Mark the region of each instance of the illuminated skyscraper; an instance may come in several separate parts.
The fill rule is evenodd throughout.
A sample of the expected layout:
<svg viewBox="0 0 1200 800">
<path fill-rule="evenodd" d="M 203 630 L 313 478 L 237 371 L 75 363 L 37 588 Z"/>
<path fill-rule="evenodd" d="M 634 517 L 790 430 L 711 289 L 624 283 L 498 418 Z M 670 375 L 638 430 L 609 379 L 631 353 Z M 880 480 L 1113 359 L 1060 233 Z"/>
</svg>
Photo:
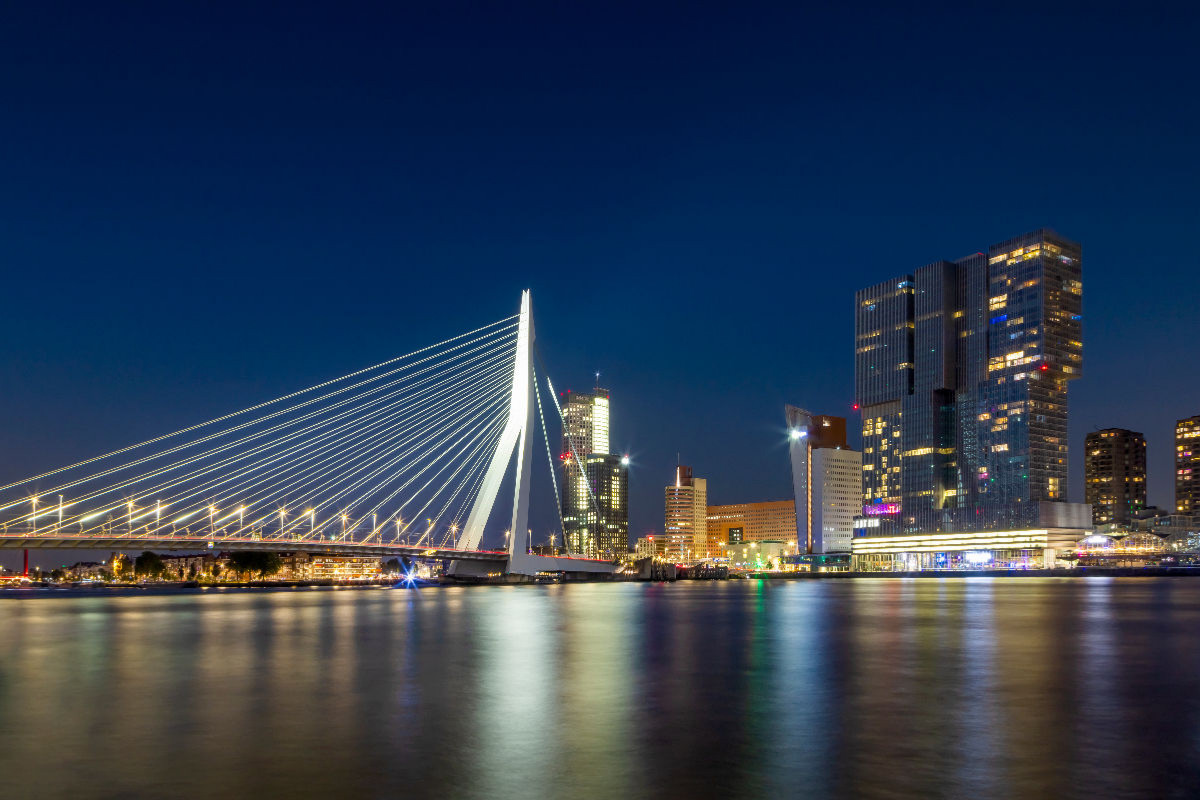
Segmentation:
<svg viewBox="0 0 1200 800">
<path fill-rule="evenodd" d="M 1195 516 L 1200 515 L 1200 415 L 1177 420 L 1175 440 L 1175 513 Z"/>
<path fill-rule="evenodd" d="M 610 396 L 607 390 L 598 387 L 591 393 L 579 393 L 568 390 L 565 394 L 562 409 L 564 419 L 563 426 L 563 453 L 574 453 L 580 457 L 594 453 L 609 454 L 609 410 Z"/>
<path fill-rule="evenodd" d="M 912 394 L 913 372 L 913 276 L 903 276 L 860 291 L 856 294 L 856 400 L 862 416 L 862 504 L 888 510 L 886 514 L 875 515 L 885 532 L 897 532 L 900 501 L 900 469 L 902 400 Z"/>
<path fill-rule="evenodd" d="M 856 293 L 856 400 L 863 416 L 863 515 L 881 522 L 865 531 L 873 535 L 950 530 L 977 530 L 1078 524 L 1085 509 L 1065 506 L 1067 482 L 1067 385 L 1082 371 L 1080 245 L 1042 228 L 956 261 L 940 261 Z"/>
<path fill-rule="evenodd" d="M 1128 526 L 1134 513 L 1146 507 L 1147 497 L 1146 476 L 1146 442 L 1142 433 L 1116 428 L 1087 433 L 1085 444 L 1085 500 L 1092 508 L 1094 525 L 1113 523 Z"/>
<path fill-rule="evenodd" d="M 794 494 L 795 529 L 798 552 L 811 554 L 846 553 L 850 551 L 855 519 L 861 510 L 860 494 L 862 467 L 862 454 L 847 447 L 845 418 L 813 414 L 803 409 L 789 405 L 785 407 Z"/>
<path fill-rule="evenodd" d="M 567 392 L 562 407 L 564 421 L 561 458 L 563 467 L 562 518 L 566 543 L 571 554 L 595 558 L 613 558 L 628 552 L 628 459 L 609 453 L 610 396 L 607 390 L 596 388 L 591 394 Z"/>
<path fill-rule="evenodd" d="M 693 477 L 690 467 L 677 465 L 675 483 L 665 488 L 665 511 L 664 534 L 667 540 L 666 557 L 678 563 L 686 563 L 708 557 L 707 528 L 707 488 L 705 479 Z"/>
</svg>

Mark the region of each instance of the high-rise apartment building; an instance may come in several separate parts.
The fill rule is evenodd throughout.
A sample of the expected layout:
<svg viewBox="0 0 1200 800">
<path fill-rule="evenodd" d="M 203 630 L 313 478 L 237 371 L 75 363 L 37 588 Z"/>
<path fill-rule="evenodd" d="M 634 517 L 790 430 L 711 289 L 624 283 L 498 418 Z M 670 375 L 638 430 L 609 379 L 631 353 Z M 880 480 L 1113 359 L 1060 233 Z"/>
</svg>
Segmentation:
<svg viewBox="0 0 1200 800">
<path fill-rule="evenodd" d="M 594 558 L 613 558 L 628 552 L 628 459 L 609 452 L 610 395 L 608 391 L 597 387 L 592 393 L 566 392 L 562 403 L 563 421 L 562 451 L 560 457 L 563 466 L 562 515 L 565 540 L 570 554 Z"/>
<path fill-rule="evenodd" d="M 676 469 L 675 483 L 665 488 L 665 512 L 664 533 L 667 542 L 666 557 L 679 563 L 687 563 L 708 557 L 707 516 L 707 488 L 705 479 L 693 477 L 691 467 L 679 465 Z"/>
<path fill-rule="evenodd" d="M 1146 472 L 1146 442 L 1142 433 L 1117 428 L 1088 432 L 1085 442 L 1085 500 L 1092 507 L 1093 523 L 1128 525 L 1136 512 L 1146 507 L 1147 501 Z"/>
<path fill-rule="evenodd" d="M 1082 372 L 1080 246 L 1048 229 L 1035 230 L 956 261 L 938 261 L 856 293 L 856 398 L 863 418 L 862 511 L 873 522 L 872 535 L 963 530 L 992 530 L 1078 522 L 1083 509 L 1056 505 L 1066 501 L 1068 480 L 1067 387 Z"/>
<path fill-rule="evenodd" d="M 1200 514 L 1200 415 L 1177 420 L 1175 434 L 1175 511 L 1179 514 L 1196 516 Z"/>
<path fill-rule="evenodd" d="M 795 532 L 798 552 L 814 554 L 850 552 L 854 523 L 862 507 L 860 500 L 863 463 L 862 454 L 847 447 L 845 418 L 814 414 L 790 404 L 785 407 L 794 495 Z"/>
</svg>

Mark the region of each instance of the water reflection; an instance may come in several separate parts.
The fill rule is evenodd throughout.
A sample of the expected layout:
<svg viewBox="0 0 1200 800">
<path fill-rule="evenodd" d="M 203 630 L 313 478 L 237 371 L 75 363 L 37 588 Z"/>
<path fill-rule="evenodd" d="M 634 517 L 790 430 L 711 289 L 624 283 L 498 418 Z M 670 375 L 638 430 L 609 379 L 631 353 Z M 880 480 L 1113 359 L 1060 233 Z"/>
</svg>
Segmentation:
<svg viewBox="0 0 1200 800">
<path fill-rule="evenodd" d="M 40 796 L 263 796 L 612 797 L 1194 797 L 1200 780 L 1200 582 L 1183 579 L 1045 580 L 874 580 L 644 584 L 347 591 L 215 592 L 107 597 L 62 596 L 0 601 L 0 771 L 7 787 L 36 787 Z"/>
</svg>

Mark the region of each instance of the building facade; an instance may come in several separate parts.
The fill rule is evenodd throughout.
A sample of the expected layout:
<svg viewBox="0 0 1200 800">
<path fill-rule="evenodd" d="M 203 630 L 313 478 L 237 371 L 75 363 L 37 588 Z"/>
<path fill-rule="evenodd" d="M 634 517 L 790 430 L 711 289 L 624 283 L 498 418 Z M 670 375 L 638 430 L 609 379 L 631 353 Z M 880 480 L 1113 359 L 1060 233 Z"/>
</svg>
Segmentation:
<svg viewBox="0 0 1200 800">
<path fill-rule="evenodd" d="M 1143 433 L 1117 428 L 1088 432 L 1085 442 L 1085 500 L 1092 508 L 1094 525 L 1114 524 L 1127 527 L 1147 505 L 1147 489 L 1146 442 Z"/>
<path fill-rule="evenodd" d="M 860 535 L 887 536 L 948 531 L 990 531 L 1043 527 L 1065 518 L 1079 522 L 1081 510 L 1052 508 L 1068 499 L 1067 386 L 1082 373 L 1081 246 L 1047 229 L 1039 229 L 955 261 L 938 261 L 856 293 L 856 400 L 863 418 L 862 511 Z"/>
<path fill-rule="evenodd" d="M 1200 415 L 1177 420 L 1175 434 L 1175 513 L 1189 516 L 1200 516 Z"/>
<path fill-rule="evenodd" d="M 665 505 L 664 534 L 666 541 L 666 557 L 678 563 L 689 563 L 708 557 L 709 552 L 707 530 L 707 488 L 705 479 L 693 477 L 691 467 L 679 465 L 676 469 L 675 483 L 665 488 Z"/>
<path fill-rule="evenodd" d="M 572 523 L 568 528 L 565 514 L 564 521 L 572 554 L 585 555 L 593 558 L 610 559 L 620 557 L 628 552 L 628 460 L 615 455 L 594 453 L 585 457 L 582 465 L 583 475 L 579 476 L 577 469 L 574 484 L 576 505 L 571 516 Z"/>
<path fill-rule="evenodd" d="M 706 506 L 706 537 L 708 545 L 707 557 L 721 557 L 727 546 L 773 540 L 791 542 L 794 551 L 797 531 L 795 503 L 789 500 Z"/>
<path fill-rule="evenodd" d="M 561 508 L 565 541 L 570 554 L 592 558 L 614 558 L 628 553 L 628 459 L 610 453 L 610 396 L 608 390 L 597 388 L 591 393 L 566 392 L 562 403 L 563 423 L 561 455 L 563 478 Z"/>
<path fill-rule="evenodd" d="M 807 554 L 846 553 L 850 551 L 855 521 L 862 507 L 860 500 L 863 464 L 863 454 L 847 448 L 845 418 L 814 414 L 789 404 L 785 409 L 794 495 L 795 539 L 799 551 Z"/>
<path fill-rule="evenodd" d="M 667 541 L 665 537 L 648 534 L 637 539 L 635 544 L 634 553 L 636 559 L 651 558 L 664 558 L 666 554 L 666 547 Z"/>
</svg>

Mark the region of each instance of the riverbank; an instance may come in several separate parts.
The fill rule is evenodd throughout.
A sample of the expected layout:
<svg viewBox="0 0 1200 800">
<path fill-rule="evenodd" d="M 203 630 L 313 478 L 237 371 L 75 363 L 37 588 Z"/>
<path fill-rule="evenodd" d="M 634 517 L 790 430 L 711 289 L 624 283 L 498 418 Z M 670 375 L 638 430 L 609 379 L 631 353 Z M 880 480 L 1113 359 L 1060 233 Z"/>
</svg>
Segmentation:
<svg viewBox="0 0 1200 800">
<path fill-rule="evenodd" d="M 1076 568 L 991 570 L 931 570 L 907 572 L 819 572 L 815 573 L 801 572 L 769 572 L 747 573 L 745 577 L 772 580 L 842 580 L 858 578 L 950 578 L 1006 577 L 1027 578 L 1063 577 L 1067 578 L 1102 577 L 1200 577 L 1200 567 L 1074 567 Z"/>
<path fill-rule="evenodd" d="M 776 572 L 735 573 L 719 579 L 759 579 L 773 581 L 813 580 L 991 578 L 1186 577 L 1200 577 L 1200 567 L 1134 567 L 1116 568 L 1079 567 L 1068 569 L 988 570 L 953 570 L 909 572 Z M 0 586 L 0 598 L 47 591 L 102 594 L 109 593 L 245 590 L 276 590 L 318 588 L 346 589 L 391 587 L 398 585 L 398 578 L 391 577 L 362 581 L 309 580 L 305 581 L 256 581 L 205 583 L 193 581 L 171 581 L 140 583 L 68 583 L 32 582 Z M 472 581 L 454 580 L 421 580 L 414 587 L 486 585 L 537 585 L 547 583 L 646 582 L 657 582 L 652 579 L 626 576 L 608 577 L 605 581 L 573 581 L 480 579 Z M 682 576 L 677 581 L 714 580 L 712 576 L 701 578 Z"/>
<path fill-rule="evenodd" d="M 150 592 L 191 590 L 260 589 L 341 588 L 374 588 L 395 586 L 399 579 L 393 577 L 370 580 L 350 581 L 320 580 L 290 581 L 254 581 L 213 583 L 192 581 L 164 581 L 140 583 L 119 583 L 86 582 L 70 583 L 38 582 L 16 583 L 0 586 L 0 597 L 15 595 L 34 590 L 49 590 L 98 593 L 117 592 Z"/>
</svg>

